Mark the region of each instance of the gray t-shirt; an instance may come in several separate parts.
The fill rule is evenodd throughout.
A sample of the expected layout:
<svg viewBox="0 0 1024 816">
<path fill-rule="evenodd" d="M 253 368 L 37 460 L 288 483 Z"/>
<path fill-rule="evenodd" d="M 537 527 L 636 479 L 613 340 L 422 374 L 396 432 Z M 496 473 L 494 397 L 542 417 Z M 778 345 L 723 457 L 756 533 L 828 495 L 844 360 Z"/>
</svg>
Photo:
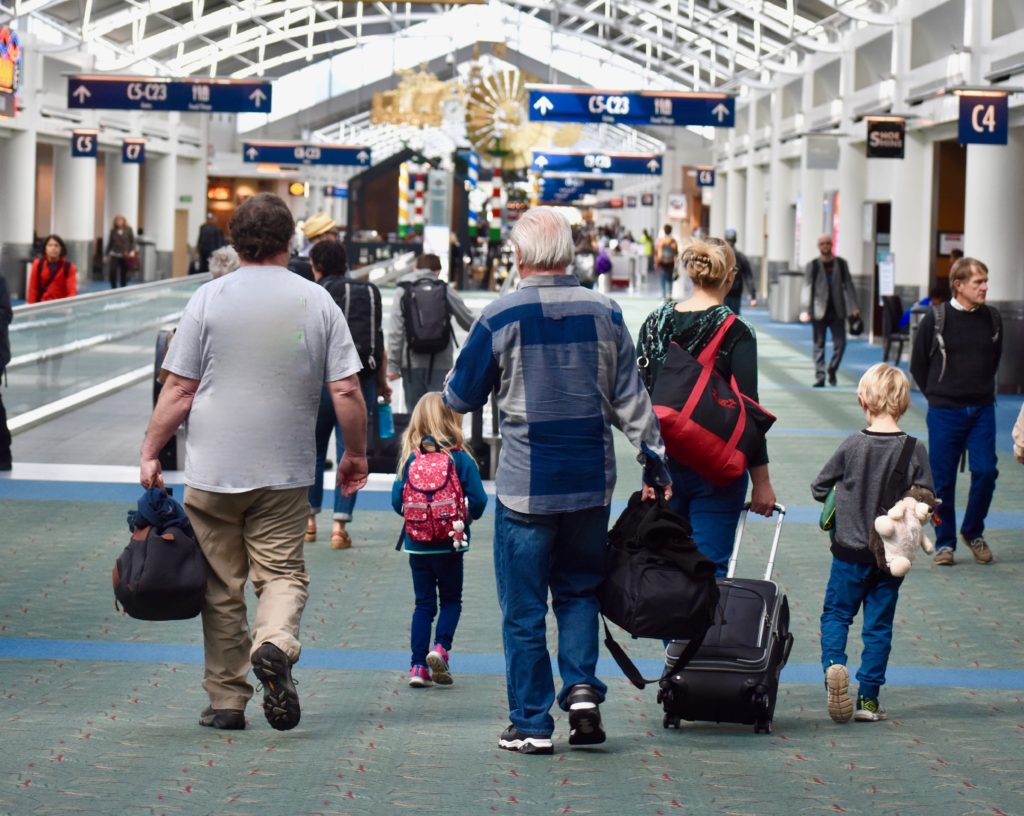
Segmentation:
<svg viewBox="0 0 1024 816">
<path fill-rule="evenodd" d="M 189 486 L 214 492 L 232 493 L 267 487 L 281 489 L 310 485 L 314 480 L 315 451 L 314 428 L 323 383 L 342 379 L 361 370 L 361 363 L 343 314 L 327 291 L 282 267 L 250 266 L 203 285 L 188 302 L 162 367 L 184 378 L 200 380 L 187 422 L 185 481 Z"/>
</svg>

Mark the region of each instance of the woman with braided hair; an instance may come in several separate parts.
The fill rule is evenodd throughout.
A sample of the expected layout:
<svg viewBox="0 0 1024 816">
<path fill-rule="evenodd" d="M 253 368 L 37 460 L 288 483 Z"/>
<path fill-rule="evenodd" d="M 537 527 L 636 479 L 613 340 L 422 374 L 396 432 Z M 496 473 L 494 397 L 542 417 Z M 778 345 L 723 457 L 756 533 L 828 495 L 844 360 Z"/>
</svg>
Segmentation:
<svg viewBox="0 0 1024 816">
<path fill-rule="evenodd" d="M 670 344 L 675 342 L 696 358 L 713 338 L 724 320 L 733 313 L 723 303 L 737 273 L 735 255 L 727 243 L 716 237 L 691 243 L 684 251 L 680 262 L 693 283 L 693 294 L 684 301 L 666 303 L 648 316 L 639 332 L 638 363 L 646 387 L 651 392 L 663 366 Z M 673 482 L 672 509 L 690 521 L 697 547 L 718 565 L 718 575 L 725 575 L 738 520 L 746 497 L 748 482 L 752 482 L 751 511 L 771 517 L 776 495 L 769 480 L 767 447 L 763 442 L 756 454 L 750 458 L 747 473 L 723 487 L 718 487 L 689 468 L 669 457 L 667 461 Z M 741 392 L 757 402 L 757 345 L 753 327 L 738 317 L 727 330 L 714 367 L 726 379 L 733 375 Z"/>
</svg>

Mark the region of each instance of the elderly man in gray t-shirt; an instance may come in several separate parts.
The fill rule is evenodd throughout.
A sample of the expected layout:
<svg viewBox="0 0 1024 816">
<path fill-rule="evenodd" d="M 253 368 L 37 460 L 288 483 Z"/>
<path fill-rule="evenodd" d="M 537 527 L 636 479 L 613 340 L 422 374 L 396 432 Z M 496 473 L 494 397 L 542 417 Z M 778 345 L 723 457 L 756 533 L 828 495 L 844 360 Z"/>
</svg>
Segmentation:
<svg viewBox="0 0 1024 816">
<path fill-rule="evenodd" d="M 366 411 L 357 376 L 361 363 L 342 312 L 326 290 L 289 272 L 286 266 L 294 223 L 286 204 L 276 196 L 261 193 L 242 203 L 230 223 L 232 242 L 242 261 L 238 272 L 201 286 L 187 305 L 162 367 L 169 373 L 141 449 L 140 482 L 146 487 L 163 484 L 158 452 L 182 422 L 188 421 L 185 467 L 185 508 L 210 567 L 203 623 L 205 650 L 204 686 L 210 701 L 199 722 L 212 728 L 244 729 L 244 709 L 254 690 L 246 678 L 250 664 L 263 687 L 265 716 L 275 729 L 287 730 L 298 724 L 301 712 L 290 669 L 300 656 L 299 623 L 307 597 L 308 578 L 303 558 L 303 537 L 309 508 L 307 491 L 314 478 L 314 427 L 322 384 L 326 381 L 347 446 L 338 470 L 338 488 L 349 495 L 366 484 Z M 244 596 L 245 582 L 250 575 L 258 601 L 253 631 L 249 633 Z"/>
</svg>

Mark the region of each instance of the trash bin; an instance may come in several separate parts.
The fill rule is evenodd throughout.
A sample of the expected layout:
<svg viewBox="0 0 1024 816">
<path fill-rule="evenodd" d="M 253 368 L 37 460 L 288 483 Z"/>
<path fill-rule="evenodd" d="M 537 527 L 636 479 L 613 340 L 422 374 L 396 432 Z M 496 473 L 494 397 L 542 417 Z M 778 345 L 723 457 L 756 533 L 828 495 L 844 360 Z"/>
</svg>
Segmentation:
<svg viewBox="0 0 1024 816">
<path fill-rule="evenodd" d="M 997 389 L 999 393 L 1014 394 L 1024 393 L 1024 356 L 1018 352 L 1024 347 L 1024 302 L 1017 302 L 1003 302 L 990 304 L 999 310 L 1002 321 L 1002 347 L 1003 351 L 997 377 Z"/>
<path fill-rule="evenodd" d="M 771 318 L 779 322 L 789 323 L 798 322 L 801 309 L 800 299 L 803 282 L 803 273 L 796 271 L 779 272 L 778 280 L 774 294 L 773 301 L 778 301 Z"/>
<path fill-rule="evenodd" d="M 145 237 L 140 236 L 137 240 L 140 262 L 140 269 L 141 277 L 144 282 L 148 282 L 155 281 L 160 279 L 159 271 L 157 261 L 157 252 L 155 242 Z"/>
<path fill-rule="evenodd" d="M 777 281 L 773 281 L 768 284 L 768 304 L 769 316 L 772 321 L 780 321 L 780 299 L 778 293 L 779 289 L 779 285 Z"/>
</svg>

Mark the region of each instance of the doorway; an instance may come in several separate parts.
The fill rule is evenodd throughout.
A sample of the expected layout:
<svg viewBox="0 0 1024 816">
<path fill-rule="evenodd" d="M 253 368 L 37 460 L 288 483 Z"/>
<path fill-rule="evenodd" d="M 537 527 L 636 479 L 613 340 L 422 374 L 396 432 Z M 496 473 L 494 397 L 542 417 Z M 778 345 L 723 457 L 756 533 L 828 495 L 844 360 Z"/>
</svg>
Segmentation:
<svg viewBox="0 0 1024 816">
<path fill-rule="evenodd" d="M 189 262 L 188 239 L 188 229 L 189 211 L 185 209 L 175 209 L 172 263 L 172 277 L 181 277 L 187 275 Z"/>
</svg>

